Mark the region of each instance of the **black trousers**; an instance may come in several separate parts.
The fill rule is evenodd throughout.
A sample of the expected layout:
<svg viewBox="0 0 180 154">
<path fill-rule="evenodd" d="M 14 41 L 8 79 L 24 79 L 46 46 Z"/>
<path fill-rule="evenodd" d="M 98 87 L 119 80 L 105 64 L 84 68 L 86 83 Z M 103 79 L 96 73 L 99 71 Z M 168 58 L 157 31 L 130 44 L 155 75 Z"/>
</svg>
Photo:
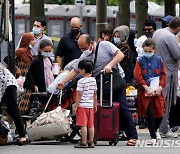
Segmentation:
<svg viewBox="0 0 180 154">
<path fill-rule="evenodd" d="M 174 127 L 175 126 L 180 126 L 180 99 L 178 96 L 177 100 L 176 105 L 172 104 L 169 115 L 169 122 L 170 128 Z"/>
<path fill-rule="evenodd" d="M 17 90 L 16 86 L 12 85 L 11 85 L 6 88 L 8 89 L 6 89 L 1 101 L 4 102 L 5 102 L 7 109 L 8 112 L 12 118 L 19 133 L 19 137 L 22 138 L 20 137 L 25 137 L 25 133 L 26 133 L 25 131 L 24 124 L 23 120 L 18 108 L 17 101 Z"/>
<path fill-rule="evenodd" d="M 154 118 L 153 115 L 152 107 L 152 103 L 150 102 L 146 111 L 147 119 L 148 128 L 150 133 L 150 135 L 152 139 L 156 139 L 156 135 L 157 129 L 158 129 L 160 124 L 162 120 L 162 116 L 161 118 Z"/>
<path fill-rule="evenodd" d="M 127 103 L 126 100 L 126 90 L 125 88 L 116 94 L 114 94 L 113 101 L 118 102 L 119 102 L 120 106 L 120 129 L 125 131 L 126 134 L 128 139 L 138 139 L 137 130 L 136 132 L 136 127 L 133 121 L 132 116 Z M 122 127 L 123 125 L 123 129 Z"/>
</svg>

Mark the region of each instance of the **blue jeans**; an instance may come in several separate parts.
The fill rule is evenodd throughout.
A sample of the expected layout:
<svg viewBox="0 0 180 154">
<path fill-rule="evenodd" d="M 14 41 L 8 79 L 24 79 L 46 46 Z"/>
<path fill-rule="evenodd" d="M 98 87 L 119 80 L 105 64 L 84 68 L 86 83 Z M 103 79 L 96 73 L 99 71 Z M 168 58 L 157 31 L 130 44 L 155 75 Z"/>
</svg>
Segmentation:
<svg viewBox="0 0 180 154">
<path fill-rule="evenodd" d="M 138 137 L 135 125 L 132 118 L 131 112 L 129 110 L 128 105 L 126 101 L 126 88 L 124 88 L 124 89 L 120 91 L 115 94 L 114 93 L 113 101 L 118 102 L 120 105 L 120 126 L 123 125 L 124 130 L 129 140 L 130 139 L 138 139 Z"/>
</svg>

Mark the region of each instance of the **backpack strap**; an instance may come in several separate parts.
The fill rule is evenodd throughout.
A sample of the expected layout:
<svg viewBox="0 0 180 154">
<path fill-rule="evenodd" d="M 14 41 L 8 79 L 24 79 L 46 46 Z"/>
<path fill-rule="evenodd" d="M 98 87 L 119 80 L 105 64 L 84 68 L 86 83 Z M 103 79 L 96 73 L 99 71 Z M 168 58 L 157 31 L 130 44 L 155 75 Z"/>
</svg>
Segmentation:
<svg viewBox="0 0 180 154">
<path fill-rule="evenodd" d="M 99 42 L 96 46 L 95 55 L 93 66 L 93 70 L 94 70 L 95 64 L 97 60 L 97 55 L 99 46 Z"/>
</svg>

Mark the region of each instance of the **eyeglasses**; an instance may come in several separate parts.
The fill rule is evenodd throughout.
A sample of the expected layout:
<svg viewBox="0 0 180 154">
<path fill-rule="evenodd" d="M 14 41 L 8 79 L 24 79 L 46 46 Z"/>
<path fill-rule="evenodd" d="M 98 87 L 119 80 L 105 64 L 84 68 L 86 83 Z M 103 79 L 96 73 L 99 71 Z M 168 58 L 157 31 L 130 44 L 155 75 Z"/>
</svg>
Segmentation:
<svg viewBox="0 0 180 154">
<path fill-rule="evenodd" d="M 149 32 L 153 30 L 153 28 L 143 28 L 144 31 L 148 31 Z"/>
</svg>

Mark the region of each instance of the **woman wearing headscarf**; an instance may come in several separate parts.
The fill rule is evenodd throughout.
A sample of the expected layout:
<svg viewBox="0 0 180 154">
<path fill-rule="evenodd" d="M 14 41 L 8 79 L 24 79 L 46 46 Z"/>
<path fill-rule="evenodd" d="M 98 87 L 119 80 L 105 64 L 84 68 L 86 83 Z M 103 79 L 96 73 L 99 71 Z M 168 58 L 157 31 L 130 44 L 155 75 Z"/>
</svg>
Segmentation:
<svg viewBox="0 0 180 154">
<path fill-rule="evenodd" d="M 16 59 L 16 65 L 20 70 L 21 74 L 20 75 L 24 77 L 26 77 L 26 75 L 30 66 L 31 62 L 33 61 L 33 57 L 31 53 L 31 48 L 35 45 L 34 34 L 30 33 L 24 33 L 22 36 L 22 37 L 19 48 L 15 51 Z M 28 110 L 28 106 L 30 102 L 30 97 L 31 91 L 29 90 L 25 90 L 24 93 L 23 93 L 19 103 L 19 109 L 21 113 L 22 114 L 26 114 Z"/>
<path fill-rule="evenodd" d="M 120 64 L 123 69 L 125 73 L 125 78 L 126 82 L 128 85 L 132 83 L 133 77 L 133 61 L 132 56 L 129 45 L 127 43 L 129 36 L 130 30 L 128 26 L 124 25 L 123 25 L 121 26 L 120 26 L 114 29 L 113 34 L 113 42 L 120 50 L 121 51 L 122 51 L 125 56 L 123 60 L 122 60 Z"/>
<path fill-rule="evenodd" d="M 21 69 L 21 74 L 22 76 L 26 76 L 26 74 L 31 63 L 33 59 L 33 57 L 30 50 L 35 44 L 34 35 L 31 33 L 24 33 L 21 40 L 19 48 L 15 51 L 16 59 L 16 66 Z"/>
</svg>

